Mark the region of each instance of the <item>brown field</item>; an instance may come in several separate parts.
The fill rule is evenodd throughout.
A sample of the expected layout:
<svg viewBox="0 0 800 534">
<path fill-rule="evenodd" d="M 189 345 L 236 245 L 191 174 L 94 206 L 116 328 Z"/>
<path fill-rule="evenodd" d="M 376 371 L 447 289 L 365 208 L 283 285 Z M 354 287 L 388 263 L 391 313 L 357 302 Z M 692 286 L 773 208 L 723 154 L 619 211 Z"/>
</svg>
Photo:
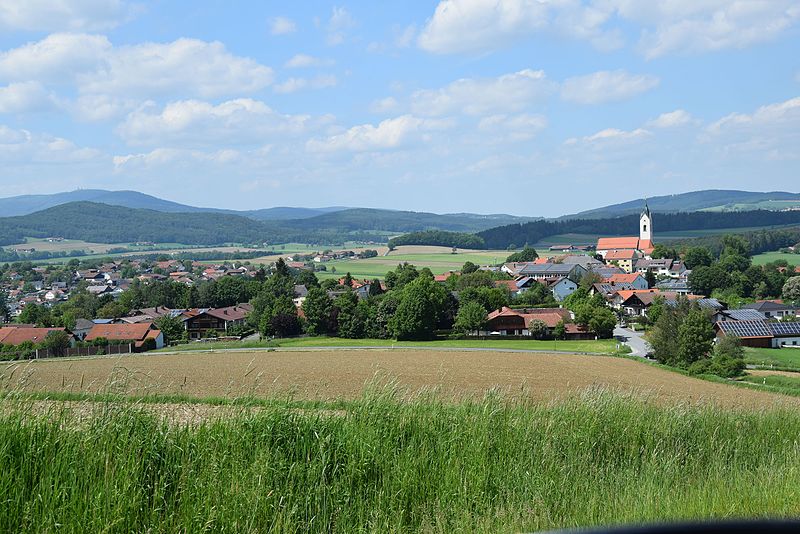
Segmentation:
<svg viewBox="0 0 800 534">
<path fill-rule="evenodd" d="M 290 396 L 296 399 L 332 400 L 357 398 L 370 383 L 391 381 L 406 395 L 434 389 L 446 398 L 480 396 L 492 388 L 508 395 L 528 397 L 537 401 L 549 401 L 590 388 L 602 388 L 640 395 L 662 402 L 718 405 L 722 407 L 757 408 L 781 405 L 800 406 L 800 398 L 779 395 L 699 380 L 628 359 L 594 356 L 384 349 L 379 350 L 287 350 L 268 352 L 233 352 L 143 355 L 86 359 L 21 362 L 0 366 L 0 383 L 4 390 L 33 391 L 108 392 L 135 395 L 160 394 L 180 394 L 199 397 L 238 397 L 252 395 L 261 397 Z"/>
</svg>

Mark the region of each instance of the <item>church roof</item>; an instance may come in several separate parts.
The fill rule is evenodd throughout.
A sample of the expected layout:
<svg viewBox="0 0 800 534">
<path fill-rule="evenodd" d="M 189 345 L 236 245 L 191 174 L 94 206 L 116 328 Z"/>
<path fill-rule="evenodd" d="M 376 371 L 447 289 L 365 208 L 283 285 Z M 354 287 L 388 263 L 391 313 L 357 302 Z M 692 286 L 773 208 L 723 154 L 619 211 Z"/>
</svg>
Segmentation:
<svg viewBox="0 0 800 534">
<path fill-rule="evenodd" d="M 639 237 L 613 237 L 611 238 L 599 238 L 597 244 L 596 250 L 610 250 L 617 249 L 615 250 L 628 249 L 639 249 Z"/>
</svg>

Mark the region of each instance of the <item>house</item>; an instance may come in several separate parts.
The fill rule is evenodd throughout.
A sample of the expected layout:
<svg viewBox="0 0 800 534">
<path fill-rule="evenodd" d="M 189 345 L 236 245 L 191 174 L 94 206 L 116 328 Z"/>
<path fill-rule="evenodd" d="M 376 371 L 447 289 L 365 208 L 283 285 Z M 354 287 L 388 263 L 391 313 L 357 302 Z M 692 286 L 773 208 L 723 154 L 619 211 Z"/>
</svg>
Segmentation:
<svg viewBox="0 0 800 534">
<path fill-rule="evenodd" d="M 760 312 L 768 319 L 774 319 L 793 318 L 797 316 L 797 309 L 793 306 L 785 304 L 781 301 L 773 300 L 767 300 L 765 301 L 760 301 L 742 306 L 742 309 L 752 309 Z"/>
<path fill-rule="evenodd" d="M 228 330 L 236 326 L 243 325 L 249 313 L 253 311 L 252 305 L 248 304 L 240 304 L 238 305 L 222 308 L 188 310 L 182 315 L 183 319 L 184 327 L 189 334 L 189 339 L 200 339 L 206 336 L 206 333 L 211 330 L 223 335 L 227 334 Z"/>
<path fill-rule="evenodd" d="M 576 291 L 578 289 L 578 285 L 572 280 L 566 277 L 563 277 L 549 283 L 548 287 L 552 293 L 556 301 L 560 302 Z"/>
<path fill-rule="evenodd" d="M 596 267 L 601 267 L 605 264 L 592 256 L 583 254 L 575 254 L 571 255 L 566 255 L 558 258 L 553 263 L 560 263 L 564 265 L 580 265 L 587 270 L 591 270 Z"/>
<path fill-rule="evenodd" d="M 631 249 L 615 249 L 606 251 L 604 258 L 607 264 L 612 265 L 616 265 L 626 273 L 632 273 L 634 264 L 641 257 L 641 253 L 639 251 Z"/>
<path fill-rule="evenodd" d="M 764 321 L 766 318 L 763 313 L 753 309 L 736 309 L 732 310 L 722 310 L 715 314 L 712 318 L 714 322 L 729 321 Z"/>
<path fill-rule="evenodd" d="M 750 321 L 723 321 L 715 323 L 715 331 L 718 338 L 725 336 L 734 336 L 740 338 L 743 346 L 767 348 L 779 348 L 787 346 L 796 347 L 800 346 L 800 322 L 780 322 L 776 323 L 760 320 Z"/>
<path fill-rule="evenodd" d="M 608 262 L 607 254 L 611 251 L 631 250 L 637 252 L 640 257 L 645 257 L 650 255 L 654 249 L 653 240 L 652 215 L 646 202 L 643 210 L 640 215 L 639 232 L 639 237 L 623 237 L 599 238 L 597 243 L 596 252 Z"/>
<path fill-rule="evenodd" d="M 604 282 L 612 285 L 621 285 L 623 284 L 631 286 L 632 289 L 641 290 L 649 289 L 648 283 L 644 276 L 638 273 L 625 273 L 621 274 L 614 274 L 604 280 Z"/>
<path fill-rule="evenodd" d="M 590 295 L 594 297 L 594 294 L 599 293 L 608 301 L 612 300 L 615 295 L 620 291 L 626 291 L 637 290 L 634 287 L 626 283 L 609 283 L 603 282 L 594 284 L 590 290 Z"/>
<path fill-rule="evenodd" d="M 663 291 L 673 292 L 683 294 L 690 294 L 690 288 L 687 279 L 679 279 L 675 280 L 671 279 L 667 279 L 656 283 L 656 288 L 657 288 Z"/>
<path fill-rule="evenodd" d="M 569 323 L 572 319 L 569 310 L 558 308 L 545 308 L 513 309 L 505 307 L 487 314 L 487 331 L 483 335 L 498 331 L 500 335 L 519 336 L 530 336 L 531 332 L 527 329 L 533 321 L 541 321 L 551 331 L 559 322 Z"/>
<path fill-rule="evenodd" d="M 82 318 L 80 318 L 75 320 L 75 326 L 72 330 L 74 336 L 79 340 L 84 340 L 89 331 L 95 326 L 95 322 Z"/>
<path fill-rule="evenodd" d="M 34 344 L 39 344 L 45 339 L 50 332 L 65 332 L 69 333 L 65 328 L 42 328 L 32 327 L 25 325 L 8 325 L 0 328 L 0 344 L 16 346 L 26 342 L 30 342 Z M 70 333 L 71 341 L 74 343 L 74 339 Z"/>
<path fill-rule="evenodd" d="M 86 336 L 84 340 L 89 342 L 99 338 L 103 338 L 112 341 L 119 341 L 131 343 L 137 348 L 142 348 L 146 339 L 154 339 L 156 348 L 163 348 L 164 344 L 164 340 L 163 333 L 155 327 L 151 321 L 147 323 L 127 324 L 95 324 Z"/>
<path fill-rule="evenodd" d="M 524 263 L 519 263 L 515 264 L 507 264 L 503 266 L 504 268 L 508 265 L 513 265 L 513 276 L 526 276 L 536 280 L 543 279 L 550 279 L 567 277 L 577 282 L 588 272 L 586 268 L 578 264 L 562 264 L 548 263 L 544 264 Z"/>
</svg>

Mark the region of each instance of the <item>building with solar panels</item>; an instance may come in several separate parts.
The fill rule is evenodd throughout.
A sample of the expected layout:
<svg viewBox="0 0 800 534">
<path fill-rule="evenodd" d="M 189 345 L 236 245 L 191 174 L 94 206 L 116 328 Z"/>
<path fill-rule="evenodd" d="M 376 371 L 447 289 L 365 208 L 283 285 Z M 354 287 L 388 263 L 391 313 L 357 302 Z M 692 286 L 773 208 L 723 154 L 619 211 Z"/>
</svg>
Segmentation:
<svg viewBox="0 0 800 534">
<path fill-rule="evenodd" d="M 743 346 L 765 348 L 796 347 L 800 348 L 800 322 L 769 322 L 762 320 L 747 320 L 741 321 L 729 320 L 716 323 L 715 328 L 718 337 L 725 336 L 735 336 L 740 338 Z"/>
</svg>

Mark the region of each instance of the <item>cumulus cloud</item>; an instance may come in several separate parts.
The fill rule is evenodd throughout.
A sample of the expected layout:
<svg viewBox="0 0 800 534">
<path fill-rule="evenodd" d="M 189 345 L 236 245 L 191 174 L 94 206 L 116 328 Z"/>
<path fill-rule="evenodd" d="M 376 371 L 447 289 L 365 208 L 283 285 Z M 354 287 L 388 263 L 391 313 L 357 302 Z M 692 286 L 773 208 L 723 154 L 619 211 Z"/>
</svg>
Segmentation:
<svg viewBox="0 0 800 534">
<path fill-rule="evenodd" d="M 51 94 L 38 82 L 21 82 L 9 84 L 5 87 L 0 86 L 0 113 L 21 113 L 33 111 L 41 111 L 51 109 L 57 105 L 56 98 Z"/>
<path fill-rule="evenodd" d="M 740 1 L 720 0 L 653 2 L 634 0 L 597 0 L 587 1 L 565 0 L 441 0 L 417 39 L 420 47 L 432 53 L 485 53 L 505 46 L 516 40 L 525 39 L 534 34 L 546 32 L 587 41 L 600 50 L 611 50 L 624 45 L 618 26 L 631 26 L 640 32 L 638 47 L 645 57 L 654 58 L 670 53 L 714 51 L 729 48 L 742 48 L 777 38 L 800 19 L 800 7 L 796 0 Z"/>
<path fill-rule="evenodd" d="M 329 152 L 348 151 L 357 152 L 372 151 L 401 148 L 415 141 L 430 139 L 427 132 L 445 129 L 451 125 L 449 121 L 425 119 L 408 115 L 381 121 L 377 126 L 370 124 L 357 125 L 340 134 L 335 135 L 322 139 L 312 139 L 307 142 L 306 147 L 310 152 Z"/>
<path fill-rule="evenodd" d="M 100 94 L 146 98 L 175 94 L 208 97 L 255 92 L 270 84 L 273 78 L 272 70 L 249 58 L 236 56 L 227 51 L 222 43 L 183 38 L 169 43 L 151 43 L 114 47 L 105 36 L 84 34 L 53 34 L 40 41 L 30 43 L 0 54 L 0 80 L 15 81 L 35 81 L 74 84 L 80 94 Z"/>
<path fill-rule="evenodd" d="M 280 16 L 269 19 L 270 34 L 275 35 L 284 35 L 293 33 L 297 30 L 296 25 L 290 18 Z"/>
<path fill-rule="evenodd" d="M 302 54 L 296 54 L 285 63 L 285 67 L 290 68 L 298 68 L 321 67 L 330 66 L 334 64 L 334 60 L 320 58 L 300 53 Z"/>
<path fill-rule="evenodd" d="M 69 140 L 47 134 L 37 134 L 24 129 L 16 130 L 0 124 L 0 163 L 9 166 L 27 166 L 38 163 L 60 164 L 85 162 L 99 157 L 100 153 L 95 149 L 79 147 Z"/>
<path fill-rule="evenodd" d="M 600 71 L 588 75 L 569 78 L 564 81 L 561 88 L 561 96 L 564 100 L 584 104 L 595 104 L 625 100 L 655 88 L 660 82 L 658 77 L 650 75 L 636 75 L 630 74 L 623 70 L 614 71 Z"/>
<path fill-rule="evenodd" d="M 399 103 L 395 98 L 390 96 L 385 98 L 376 100 L 371 103 L 370 107 L 370 111 L 374 113 L 383 113 L 390 112 L 395 110 L 399 107 Z"/>
<path fill-rule="evenodd" d="M 272 87 L 276 93 L 285 94 L 291 93 L 306 89 L 320 89 L 337 86 L 338 80 L 334 75 L 321 75 L 313 78 L 292 77 Z"/>
<path fill-rule="evenodd" d="M 121 0 L 0 0 L 0 27 L 12 30 L 39 31 L 94 31 L 111 29 L 128 20 L 139 10 L 137 6 Z"/>
<path fill-rule="evenodd" d="M 662 114 L 655 119 L 648 122 L 647 126 L 654 128 L 670 128 L 682 126 L 695 122 L 696 122 L 692 115 L 684 110 L 680 109 L 674 111 Z"/>
<path fill-rule="evenodd" d="M 457 112 L 462 112 L 469 115 L 480 115 L 490 113 L 518 111 L 554 91 L 555 84 L 547 79 L 543 71 L 525 70 L 489 79 L 476 79 L 468 78 L 460 79 L 440 89 L 416 91 L 411 97 L 411 109 L 415 115 L 436 116 Z"/>
<path fill-rule="evenodd" d="M 716 135 L 739 133 L 759 133 L 767 131 L 774 133 L 778 131 L 793 132 L 795 137 L 800 137 L 800 100 L 800 96 L 786 101 L 767 105 L 760 107 L 752 114 L 740 113 L 732 113 L 709 125 L 706 130 L 709 134 Z"/>
<path fill-rule="evenodd" d="M 265 139 L 298 135 L 313 126 L 323 124 L 328 118 L 314 119 L 307 115 L 285 115 L 278 113 L 262 102 L 250 99 L 235 99 L 216 105 L 196 100 L 179 101 L 168 104 L 161 109 L 151 103 L 129 114 L 125 121 L 118 127 L 117 132 L 127 142 L 134 145 L 181 146 L 205 146 L 264 143 Z"/>
</svg>

